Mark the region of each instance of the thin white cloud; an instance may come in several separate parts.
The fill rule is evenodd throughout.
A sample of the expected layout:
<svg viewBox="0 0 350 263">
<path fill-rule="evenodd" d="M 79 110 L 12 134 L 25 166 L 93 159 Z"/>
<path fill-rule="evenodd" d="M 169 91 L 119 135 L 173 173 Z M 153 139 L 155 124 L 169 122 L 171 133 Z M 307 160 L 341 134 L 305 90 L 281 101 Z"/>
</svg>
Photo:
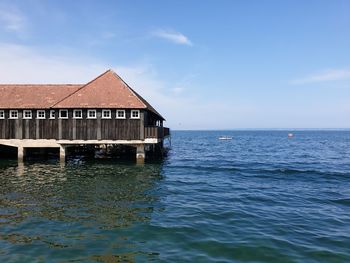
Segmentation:
<svg viewBox="0 0 350 263">
<path fill-rule="evenodd" d="M 318 73 L 312 74 L 303 78 L 297 79 L 291 81 L 291 84 L 304 84 L 315 83 L 333 81 L 339 80 L 350 79 L 350 69 L 329 69 L 331 70 L 326 70 Z"/>
<path fill-rule="evenodd" d="M 185 88 L 180 86 L 178 86 L 172 89 L 172 90 L 175 95 L 178 95 L 184 92 Z"/>
<path fill-rule="evenodd" d="M 182 34 L 183 33 L 167 30 L 156 30 L 158 31 L 154 31 L 152 35 L 160 38 L 165 39 L 172 42 L 176 44 L 185 45 L 189 46 L 193 46 L 192 42 L 189 39 L 189 38 Z"/>
<path fill-rule="evenodd" d="M 78 58 L 67 55 L 68 56 L 58 56 L 39 52 L 34 49 L 22 45 L 10 44 L 0 44 L 0 83 L 39 83 L 85 83 L 91 78 L 100 74 L 110 67 L 85 58 Z"/>
<path fill-rule="evenodd" d="M 11 32 L 15 32 L 18 33 L 24 30 L 25 26 L 25 22 L 26 20 L 24 15 L 18 10 L 14 8 L 10 8 L 0 7 L 0 27 L 1 27 L 7 31 Z"/>
</svg>

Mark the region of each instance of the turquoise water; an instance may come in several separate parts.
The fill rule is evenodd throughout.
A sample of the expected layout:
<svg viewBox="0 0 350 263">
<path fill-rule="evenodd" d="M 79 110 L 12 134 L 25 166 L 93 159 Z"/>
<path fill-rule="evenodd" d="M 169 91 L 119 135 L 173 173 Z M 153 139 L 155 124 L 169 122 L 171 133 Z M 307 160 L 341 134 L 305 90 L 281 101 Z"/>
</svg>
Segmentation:
<svg viewBox="0 0 350 263">
<path fill-rule="evenodd" d="M 294 131 L 294 138 L 288 139 L 286 131 L 246 131 L 204 132 L 173 132 L 172 148 L 167 159 L 160 163 L 147 163 L 143 166 L 130 163 L 107 161 L 70 162 L 64 166 L 53 162 L 19 165 L 12 161 L 0 161 L 0 262 L 350 262 L 350 131 Z M 233 136 L 232 141 L 220 141 L 216 138 L 222 135 Z"/>
</svg>

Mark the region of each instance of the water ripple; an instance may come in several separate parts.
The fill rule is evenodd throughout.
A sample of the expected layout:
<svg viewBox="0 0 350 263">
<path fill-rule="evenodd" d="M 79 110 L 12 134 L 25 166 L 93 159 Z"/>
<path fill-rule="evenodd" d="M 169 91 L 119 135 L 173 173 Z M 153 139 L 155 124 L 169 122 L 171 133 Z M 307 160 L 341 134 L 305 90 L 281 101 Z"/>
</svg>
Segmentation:
<svg viewBox="0 0 350 263">
<path fill-rule="evenodd" d="M 17 166 L 16 162 L 0 161 L 0 262 L 216 262 L 350 262 L 350 132 L 296 131 L 293 139 L 288 139 L 284 131 L 249 131 L 203 132 L 174 132 L 172 140 L 173 147 L 168 158 L 162 163 L 147 163 L 143 166 L 112 161 L 102 162 L 72 162 L 64 166 L 54 163 L 40 163 Z M 217 139 L 222 133 L 234 137 L 232 141 L 221 142 Z"/>
</svg>

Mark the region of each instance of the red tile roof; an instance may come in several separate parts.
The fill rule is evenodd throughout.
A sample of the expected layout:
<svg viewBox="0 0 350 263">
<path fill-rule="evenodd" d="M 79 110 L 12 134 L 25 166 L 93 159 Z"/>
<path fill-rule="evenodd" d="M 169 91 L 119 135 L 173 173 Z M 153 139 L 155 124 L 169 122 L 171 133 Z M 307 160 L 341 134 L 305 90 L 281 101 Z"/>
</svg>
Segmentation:
<svg viewBox="0 0 350 263">
<path fill-rule="evenodd" d="M 83 85 L 51 85 L 43 84 L 37 85 L 33 84 L 0 84 L 0 109 L 40 109 L 49 108 L 55 103 L 65 97 L 69 94 L 74 92 L 79 89 Z"/>
<path fill-rule="evenodd" d="M 147 109 L 164 119 L 151 105 L 132 89 L 112 70 L 107 71 L 85 85 L 0 85 L 0 108 L 5 109 L 15 109 L 30 108 L 34 109 L 41 108 L 102 108 Z"/>
</svg>

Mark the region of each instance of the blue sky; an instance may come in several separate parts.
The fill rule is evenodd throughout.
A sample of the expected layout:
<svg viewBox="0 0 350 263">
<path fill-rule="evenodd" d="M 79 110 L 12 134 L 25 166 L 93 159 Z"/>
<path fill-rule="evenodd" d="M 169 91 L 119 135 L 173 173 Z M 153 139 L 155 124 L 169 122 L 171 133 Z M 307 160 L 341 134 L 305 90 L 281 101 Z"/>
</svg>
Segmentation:
<svg viewBox="0 0 350 263">
<path fill-rule="evenodd" d="M 84 83 L 111 67 L 167 118 L 167 125 L 174 129 L 225 129 L 248 128 L 350 128 L 350 0 L 315 1 L 261 1 L 257 0 L 239 1 L 201 1 L 197 0 L 161 1 L 41 1 L 37 0 L 17 1 L 0 0 L 0 83 Z"/>
</svg>

